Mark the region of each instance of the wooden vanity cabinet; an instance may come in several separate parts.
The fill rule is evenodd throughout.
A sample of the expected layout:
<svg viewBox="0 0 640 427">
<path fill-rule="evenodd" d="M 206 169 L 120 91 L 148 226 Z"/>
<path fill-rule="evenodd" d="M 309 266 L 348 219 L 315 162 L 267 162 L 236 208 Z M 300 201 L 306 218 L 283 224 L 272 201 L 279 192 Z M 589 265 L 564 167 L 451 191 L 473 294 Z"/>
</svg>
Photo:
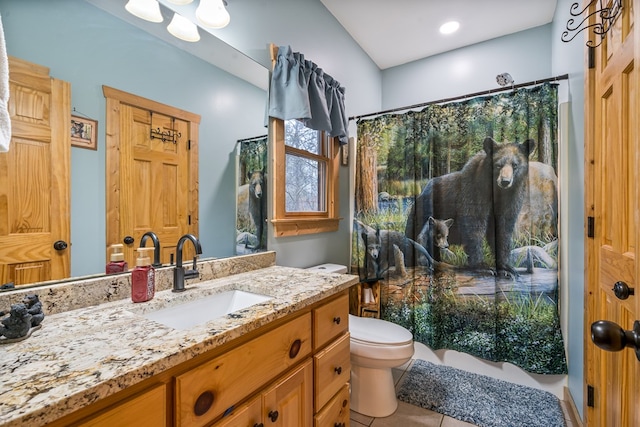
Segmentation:
<svg viewBox="0 0 640 427">
<path fill-rule="evenodd" d="M 345 291 L 337 296 L 297 312 L 202 355 L 82 409 L 53 423 L 56 426 L 100 427 L 105 426 L 247 427 L 347 427 L 349 423 L 349 398 L 350 356 L 348 325 L 349 294 Z"/>
</svg>

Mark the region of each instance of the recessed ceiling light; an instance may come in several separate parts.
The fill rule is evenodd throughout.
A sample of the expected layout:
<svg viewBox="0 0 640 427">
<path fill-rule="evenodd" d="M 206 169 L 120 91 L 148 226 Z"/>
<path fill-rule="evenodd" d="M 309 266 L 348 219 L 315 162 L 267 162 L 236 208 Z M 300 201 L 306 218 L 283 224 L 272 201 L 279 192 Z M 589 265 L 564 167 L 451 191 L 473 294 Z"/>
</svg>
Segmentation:
<svg viewBox="0 0 640 427">
<path fill-rule="evenodd" d="M 449 21 L 440 26 L 439 31 L 443 34 L 450 34 L 458 30 L 460 24 L 456 21 Z"/>
</svg>

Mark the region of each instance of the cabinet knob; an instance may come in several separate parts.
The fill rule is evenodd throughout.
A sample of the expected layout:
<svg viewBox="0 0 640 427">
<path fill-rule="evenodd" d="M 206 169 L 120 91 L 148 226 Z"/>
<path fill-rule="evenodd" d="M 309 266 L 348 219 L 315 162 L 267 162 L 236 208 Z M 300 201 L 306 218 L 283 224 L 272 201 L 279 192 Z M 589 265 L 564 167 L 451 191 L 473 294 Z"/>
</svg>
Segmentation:
<svg viewBox="0 0 640 427">
<path fill-rule="evenodd" d="M 342 368 L 339 366 L 334 369 L 334 370 L 339 376 L 342 372 Z"/>
<path fill-rule="evenodd" d="M 337 316 L 333 318 L 333 322 L 337 324 L 338 325 L 340 324 L 341 320 L 342 319 L 338 316 Z"/>
<path fill-rule="evenodd" d="M 334 425 L 334 427 L 345 427 L 345 423 L 343 422 L 337 423 L 337 421 Z"/>
<path fill-rule="evenodd" d="M 214 394 L 210 391 L 205 391 L 198 397 L 194 405 L 194 412 L 196 416 L 200 416 L 205 414 L 211 407 L 214 401 Z"/>
<path fill-rule="evenodd" d="M 290 359 L 294 359 L 298 354 L 301 348 L 301 341 L 300 339 L 296 339 L 291 345 L 289 352 L 289 355 Z"/>
<path fill-rule="evenodd" d="M 262 423 L 257 423 L 252 427 L 264 427 L 264 424 Z"/>
<path fill-rule="evenodd" d="M 268 416 L 272 422 L 276 422 L 279 416 L 279 412 L 277 410 L 275 411 L 270 411 L 268 414 Z"/>
<path fill-rule="evenodd" d="M 123 240 L 124 243 L 128 245 L 131 244 L 132 244 L 136 241 L 135 240 L 133 237 L 129 236 L 125 236 Z"/>
</svg>

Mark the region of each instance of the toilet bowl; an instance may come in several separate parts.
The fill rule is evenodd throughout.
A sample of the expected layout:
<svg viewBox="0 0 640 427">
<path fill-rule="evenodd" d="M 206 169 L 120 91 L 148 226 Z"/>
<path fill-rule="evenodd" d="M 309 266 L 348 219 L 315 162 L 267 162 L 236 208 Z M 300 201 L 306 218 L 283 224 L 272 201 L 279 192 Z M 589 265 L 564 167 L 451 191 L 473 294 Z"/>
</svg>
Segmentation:
<svg viewBox="0 0 640 427">
<path fill-rule="evenodd" d="M 379 319 L 358 317 L 349 314 L 349 324 L 351 356 L 351 409 L 361 414 L 373 417 L 385 417 L 394 413 L 398 406 L 392 372 L 392 368 L 398 367 L 408 362 L 414 354 L 414 344 L 411 332 L 399 325 Z"/>
</svg>

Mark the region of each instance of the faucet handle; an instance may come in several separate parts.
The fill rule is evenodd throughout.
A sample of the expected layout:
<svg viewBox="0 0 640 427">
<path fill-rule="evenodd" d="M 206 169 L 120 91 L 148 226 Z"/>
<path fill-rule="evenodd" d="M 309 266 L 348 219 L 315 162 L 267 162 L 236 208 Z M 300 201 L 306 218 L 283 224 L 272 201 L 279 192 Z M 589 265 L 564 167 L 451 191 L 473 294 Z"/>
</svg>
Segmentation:
<svg viewBox="0 0 640 427">
<path fill-rule="evenodd" d="M 199 277 L 199 272 L 196 270 L 186 270 L 185 268 L 184 273 L 184 278 L 187 279 Z"/>
</svg>

